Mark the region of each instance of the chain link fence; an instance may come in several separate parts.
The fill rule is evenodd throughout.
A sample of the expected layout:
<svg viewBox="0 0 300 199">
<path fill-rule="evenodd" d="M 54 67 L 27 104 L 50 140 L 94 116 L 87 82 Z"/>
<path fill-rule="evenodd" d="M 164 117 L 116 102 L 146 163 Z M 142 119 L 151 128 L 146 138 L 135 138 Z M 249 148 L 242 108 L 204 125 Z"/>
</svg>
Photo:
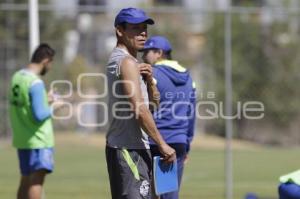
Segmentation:
<svg viewBox="0 0 300 199">
<path fill-rule="evenodd" d="M 299 134 L 300 93 L 298 81 L 300 72 L 299 63 L 299 14 L 298 10 L 266 8 L 251 9 L 235 7 L 232 14 L 232 68 L 234 131 L 234 137 L 247 139 L 266 144 L 296 144 L 300 143 Z M 46 42 L 53 46 L 57 53 L 51 72 L 45 77 L 48 88 L 54 80 L 66 80 L 71 82 L 73 95 L 66 100 L 72 104 L 72 115 L 67 119 L 54 121 L 58 130 L 99 131 L 105 131 L 105 125 L 79 125 L 79 118 L 87 118 L 86 124 L 103 123 L 103 107 L 91 105 L 95 101 L 105 102 L 105 98 L 95 99 L 88 99 L 78 96 L 78 77 L 83 73 L 105 73 L 105 65 L 110 52 L 115 44 L 115 34 L 113 24 L 114 17 L 119 9 L 109 9 L 105 7 L 94 7 L 84 6 L 78 7 L 73 12 L 42 5 L 40 15 L 41 42 Z M 149 35 L 163 35 L 169 38 L 173 46 L 173 57 L 189 69 L 196 83 L 198 96 L 197 116 L 197 133 L 209 133 L 224 136 L 224 97 L 225 93 L 224 82 L 224 10 L 217 8 L 202 9 L 179 7 L 163 7 L 146 9 L 156 22 L 155 26 L 149 26 Z M 0 74 L 1 78 L 0 107 L 2 117 L 0 128 L 1 135 L 10 136 L 7 95 L 10 78 L 14 72 L 28 64 L 28 21 L 26 5 L 16 3 L 17 7 L 1 6 L 0 47 Z M 80 83 L 82 92 L 98 94 L 104 91 L 104 80 L 96 77 L 84 78 Z M 92 102 L 90 107 L 86 106 L 83 110 L 78 110 L 80 103 L 88 101 Z M 71 88 L 64 84 L 60 84 L 61 95 Z M 70 110 L 64 110 L 62 114 L 70 115 Z M 262 113 L 264 117 L 254 118 Z"/>
</svg>

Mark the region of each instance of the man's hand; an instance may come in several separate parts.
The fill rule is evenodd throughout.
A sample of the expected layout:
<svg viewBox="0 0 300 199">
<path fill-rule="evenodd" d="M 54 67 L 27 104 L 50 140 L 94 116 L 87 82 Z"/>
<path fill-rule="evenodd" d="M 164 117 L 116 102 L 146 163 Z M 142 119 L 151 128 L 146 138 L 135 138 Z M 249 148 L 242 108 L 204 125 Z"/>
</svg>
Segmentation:
<svg viewBox="0 0 300 199">
<path fill-rule="evenodd" d="M 175 159 L 176 161 L 176 151 L 168 145 L 166 144 L 162 144 L 164 145 L 158 146 L 159 148 L 159 150 L 163 157 L 163 160 L 168 163 L 170 163 L 174 161 Z"/>
<path fill-rule="evenodd" d="M 52 105 L 51 106 L 54 111 L 57 110 L 58 110 L 64 107 L 65 104 L 66 106 L 66 104 L 61 98 L 60 100 L 58 94 L 57 94 L 54 92 L 56 91 L 51 89 L 48 93 L 48 103 Z"/>
<path fill-rule="evenodd" d="M 149 64 L 144 63 L 140 63 L 138 64 L 140 72 L 140 73 L 143 77 L 145 81 L 150 82 L 152 82 L 153 78 L 152 80 L 152 66 Z"/>
<path fill-rule="evenodd" d="M 188 155 L 185 155 L 183 163 L 185 164 L 183 165 L 187 164 L 188 160 Z"/>
<path fill-rule="evenodd" d="M 55 94 L 55 90 L 51 89 L 48 93 L 48 103 L 51 104 L 59 99 L 56 99 L 59 97 Z"/>
<path fill-rule="evenodd" d="M 54 112 L 55 111 L 60 110 L 62 108 L 67 104 L 63 101 L 64 100 L 58 99 L 54 101 L 53 102 L 51 105 L 51 106 Z"/>
</svg>

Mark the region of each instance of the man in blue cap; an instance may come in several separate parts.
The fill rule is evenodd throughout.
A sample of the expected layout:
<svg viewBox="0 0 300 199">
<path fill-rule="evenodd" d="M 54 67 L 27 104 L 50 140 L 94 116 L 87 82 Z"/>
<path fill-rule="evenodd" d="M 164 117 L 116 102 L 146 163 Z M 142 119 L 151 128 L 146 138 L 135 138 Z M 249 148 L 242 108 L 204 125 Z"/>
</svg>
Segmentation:
<svg viewBox="0 0 300 199">
<path fill-rule="evenodd" d="M 166 162 L 173 162 L 176 158 L 175 150 L 166 144 L 155 125 L 152 115 L 148 108 L 149 102 L 154 103 L 158 103 L 157 93 L 158 93 L 152 77 L 152 69 L 150 65 L 137 63 L 137 52 L 143 49 L 147 36 L 147 24 L 154 24 L 153 20 L 147 16 L 143 10 L 135 8 L 127 8 L 121 10 L 116 17 L 114 23 L 116 30 L 117 44 L 112 52 L 107 65 L 108 92 L 109 98 L 108 106 L 109 110 L 109 127 L 106 138 L 106 159 L 109 176 L 112 199 L 151 199 L 151 155 L 148 137 L 149 135 L 157 145 L 159 151 Z"/>
<path fill-rule="evenodd" d="M 156 85 L 160 93 L 160 101 L 158 111 L 154 112 L 154 119 L 157 127 L 164 139 L 170 146 L 176 150 L 178 170 L 178 181 L 180 185 L 183 172 L 184 164 L 187 160 L 187 155 L 190 149 L 190 144 L 193 138 L 194 133 L 195 113 L 195 85 L 188 71 L 177 62 L 173 60 L 171 55 L 172 49 L 170 42 L 165 38 L 161 36 L 153 36 L 145 42 L 143 58 L 145 62 L 153 65 L 153 76 L 155 79 Z M 177 191 L 161 195 L 161 199 L 178 199 L 179 195 L 179 190 Z M 158 147 L 154 141 L 150 139 L 150 144 L 152 155 L 158 155 L 159 152 Z"/>
</svg>

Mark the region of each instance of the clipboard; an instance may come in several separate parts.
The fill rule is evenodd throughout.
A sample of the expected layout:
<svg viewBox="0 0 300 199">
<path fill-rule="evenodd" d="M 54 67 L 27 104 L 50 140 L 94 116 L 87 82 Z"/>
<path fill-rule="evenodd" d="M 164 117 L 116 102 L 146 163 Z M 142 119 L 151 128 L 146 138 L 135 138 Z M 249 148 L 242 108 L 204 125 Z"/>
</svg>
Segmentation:
<svg viewBox="0 0 300 199">
<path fill-rule="evenodd" d="M 160 195 L 166 193 L 176 191 L 178 190 L 178 184 L 177 165 L 177 160 L 171 163 L 165 163 L 160 156 L 154 156 L 153 159 L 153 171 L 154 187 L 156 195 Z"/>
</svg>

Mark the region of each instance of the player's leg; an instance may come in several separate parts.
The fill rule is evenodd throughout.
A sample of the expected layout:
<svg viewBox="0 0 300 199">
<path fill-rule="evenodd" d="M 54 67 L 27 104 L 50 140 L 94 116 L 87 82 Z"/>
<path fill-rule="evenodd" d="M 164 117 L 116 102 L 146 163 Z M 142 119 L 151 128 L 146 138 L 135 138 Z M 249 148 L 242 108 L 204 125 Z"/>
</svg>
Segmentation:
<svg viewBox="0 0 300 199">
<path fill-rule="evenodd" d="M 177 159 L 177 163 L 178 171 L 177 169 L 178 177 L 178 181 L 179 187 L 181 186 L 181 182 L 184 170 L 184 163 L 186 155 L 186 153 L 183 153 L 179 155 Z"/>
<path fill-rule="evenodd" d="M 106 153 L 107 165 L 109 176 L 112 199 L 151 199 L 151 187 L 150 183 L 151 167 L 151 156 L 149 151 L 145 150 L 129 150 L 106 147 Z"/>
<path fill-rule="evenodd" d="M 24 176 L 22 175 L 20 179 L 20 182 L 17 194 L 17 199 L 28 199 L 28 195 L 29 181 L 29 176 Z"/>
<path fill-rule="evenodd" d="M 150 150 L 147 150 L 139 149 L 137 150 L 128 150 L 127 156 L 124 152 L 122 153 L 123 159 L 123 164 L 124 162 L 127 166 L 127 170 L 128 178 L 130 178 L 130 182 L 126 196 L 126 199 L 133 199 L 131 198 L 140 199 L 151 199 L 151 187 L 152 169 L 152 165 L 151 154 Z"/>
<path fill-rule="evenodd" d="M 17 199 L 28 199 L 29 178 L 30 170 L 29 163 L 30 165 L 30 150 L 26 149 L 18 149 L 17 152 L 18 153 L 19 165 L 21 175 L 20 182 L 17 193 Z"/>
<path fill-rule="evenodd" d="M 41 199 L 42 197 L 43 190 L 43 186 L 45 178 L 45 177 L 48 172 L 48 171 L 43 169 L 34 172 L 30 174 L 29 179 L 29 184 L 28 193 L 29 199 Z"/>
<path fill-rule="evenodd" d="M 117 199 L 122 198 L 122 187 L 123 185 L 121 175 L 121 171 L 122 173 L 121 167 L 119 163 L 118 153 L 118 149 L 112 148 L 107 146 L 106 149 L 106 154 L 107 170 L 108 170 L 110 186 L 111 194 L 112 199 Z"/>
<path fill-rule="evenodd" d="M 29 166 L 30 170 L 29 181 L 29 192 L 28 190 L 29 199 L 40 199 L 42 198 L 43 190 L 43 186 L 45 178 L 45 176 L 53 171 L 54 164 L 53 157 L 54 155 L 53 148 L 42 148 L 40 149 L 32 149 L 30 153 L 30 162 Z"/>
<path fill-rule="evenodd" d="M 151 199 L 160 199 L 160 197 L 155 194 L 154 183 L 153 178 L 151 181 Z"/>
</svg>

